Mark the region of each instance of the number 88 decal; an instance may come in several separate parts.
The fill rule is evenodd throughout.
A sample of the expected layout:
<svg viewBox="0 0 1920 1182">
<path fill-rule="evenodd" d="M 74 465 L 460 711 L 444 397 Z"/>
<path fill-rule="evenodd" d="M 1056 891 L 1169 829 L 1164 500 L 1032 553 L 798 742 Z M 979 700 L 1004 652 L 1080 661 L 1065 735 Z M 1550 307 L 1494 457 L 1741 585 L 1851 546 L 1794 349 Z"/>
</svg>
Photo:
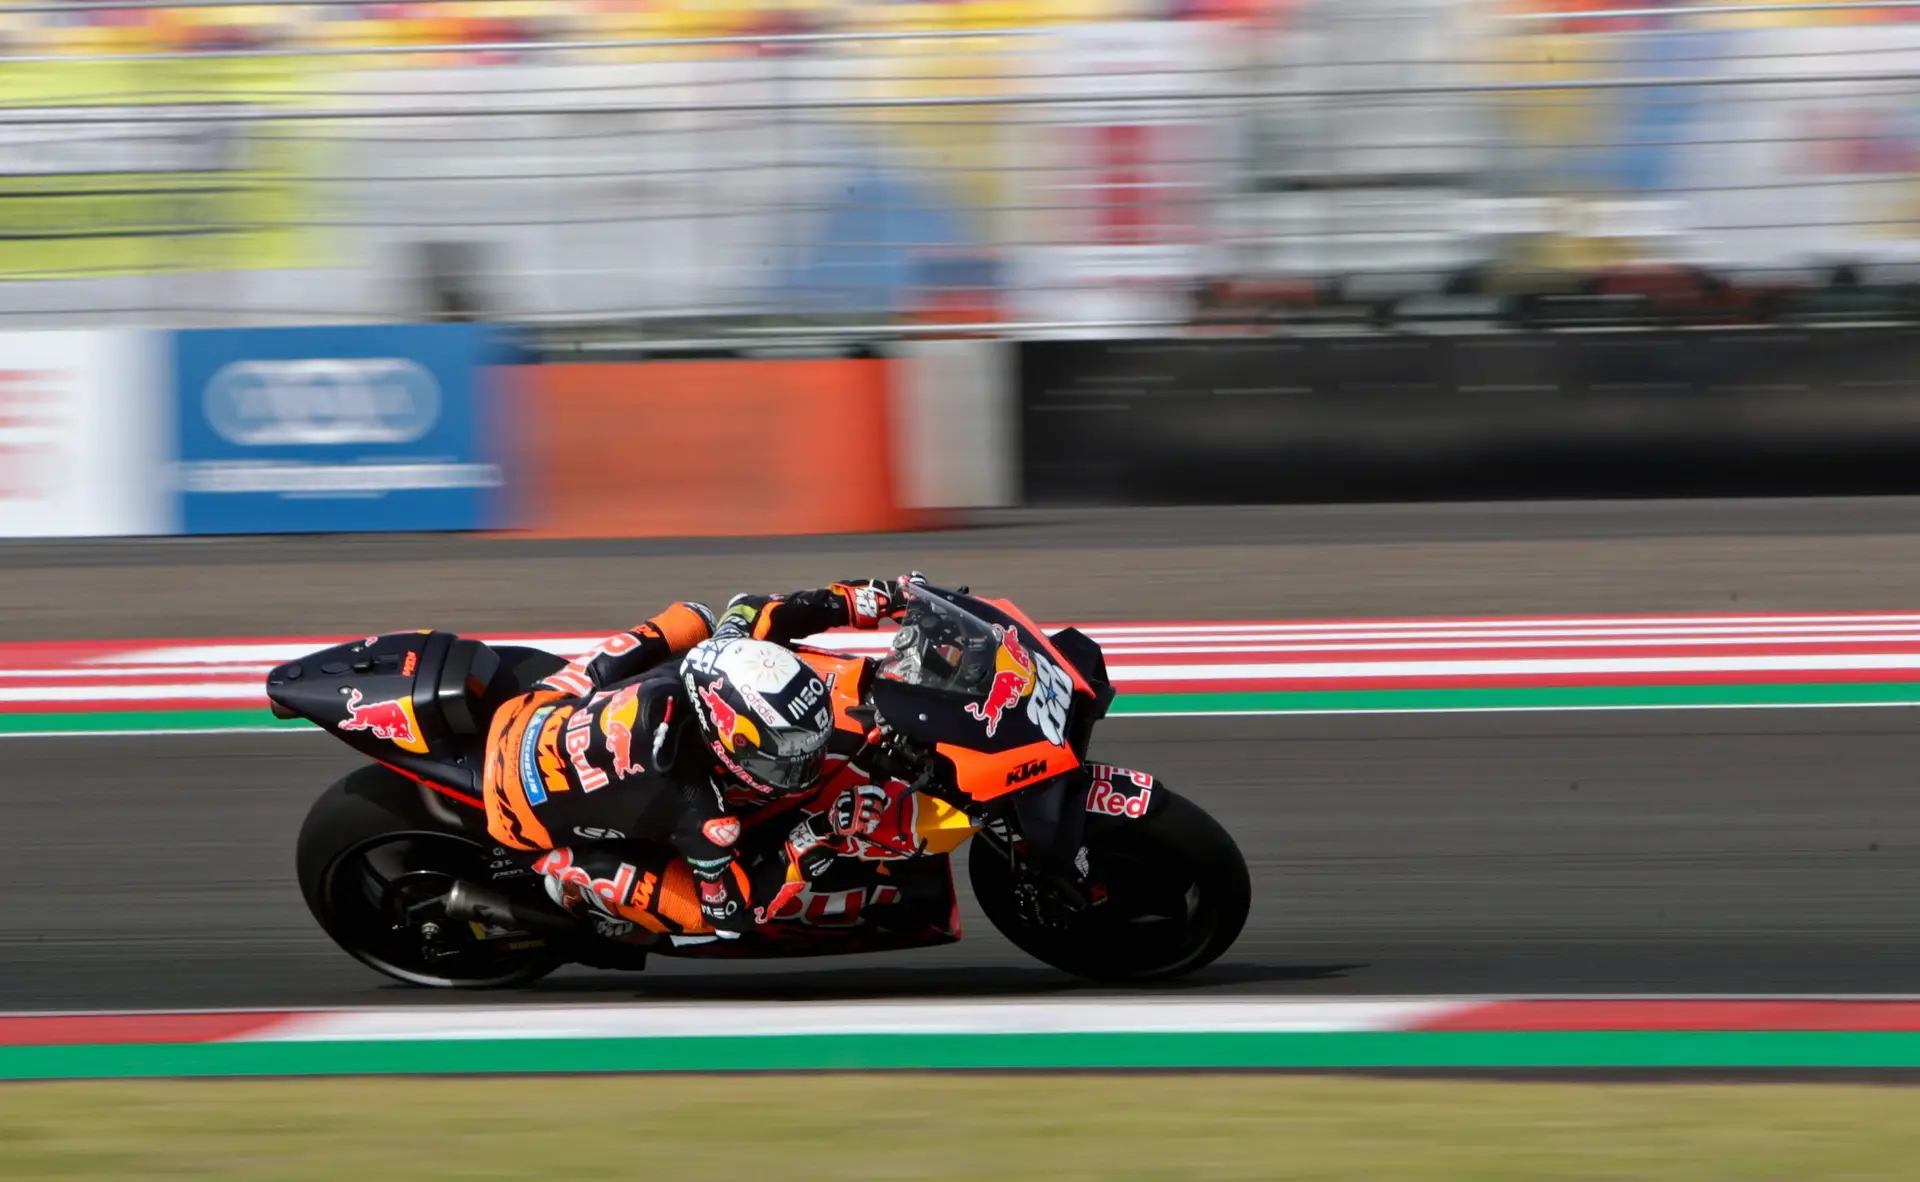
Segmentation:
<svg viewBox="0 0 1920 1182">
<path fill-rule="evenodd" d="M 1040 729 L 1048 741 L 1056 745 L 1065 745 L 1065 728 L 1072 699 L 1072 680 L 1058 667 L 1037 651 L 1033 655 L 1037 684 L 1028 701 L 1027 715 L 1030 721 Z"/>
</svg>

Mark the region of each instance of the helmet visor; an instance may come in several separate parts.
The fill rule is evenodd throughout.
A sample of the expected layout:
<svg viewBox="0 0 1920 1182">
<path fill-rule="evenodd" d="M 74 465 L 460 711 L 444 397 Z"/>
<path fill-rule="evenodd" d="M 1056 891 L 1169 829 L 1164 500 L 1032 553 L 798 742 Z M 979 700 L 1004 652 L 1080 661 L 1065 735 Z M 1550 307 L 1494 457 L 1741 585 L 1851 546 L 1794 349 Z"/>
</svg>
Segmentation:
<svg viewBox="0 0 1920 1182">
<path fill-rule="evenodd" d="M 821 743 L 810 750 L 783 754 L 757 749 L 742 750 L 735 757 L 745 771 L 764 786 L 780 793 L 790 793 L 813 787 L 819 780 L 826 752 L 825 744 Z"/>
</svg>

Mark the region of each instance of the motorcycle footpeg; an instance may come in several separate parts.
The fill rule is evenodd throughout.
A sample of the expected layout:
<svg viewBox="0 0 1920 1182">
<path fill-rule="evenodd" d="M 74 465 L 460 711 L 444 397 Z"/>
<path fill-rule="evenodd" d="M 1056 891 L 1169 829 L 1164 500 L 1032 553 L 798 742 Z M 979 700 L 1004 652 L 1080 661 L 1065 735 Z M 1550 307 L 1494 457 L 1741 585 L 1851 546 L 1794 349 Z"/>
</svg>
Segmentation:
<svg viewBox="0 0 1920 1182">
<path fill-rule="evenodd" d="M 497 893 L 461 880 L 447 894 L 446 910 L 449 917 L 462 922 L 473 922 L 488 927 L 512 930 L 564 941 L 580 940 L 585 934 L 579 922 L 571 916 L 518 903 Z"/>
</svg>

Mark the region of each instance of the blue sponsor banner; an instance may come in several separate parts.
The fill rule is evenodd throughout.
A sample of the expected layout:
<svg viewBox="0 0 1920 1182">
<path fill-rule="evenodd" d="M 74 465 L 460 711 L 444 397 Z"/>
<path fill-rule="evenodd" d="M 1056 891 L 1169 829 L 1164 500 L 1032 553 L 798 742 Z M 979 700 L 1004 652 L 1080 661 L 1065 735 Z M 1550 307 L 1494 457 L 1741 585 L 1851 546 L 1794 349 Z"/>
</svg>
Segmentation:
<svg viewBox="0 0 1920 1182">
<path fill-rule="evenodd" d="M 493 447 L 496 408 L 485 368 L 495 358 L 492 334 L 485 325 L 454 324 L 182 331 L 173 335 L 183 533 L 196 534 L 468 530 L 494 525 L 503 471 Z"/>
</svg>

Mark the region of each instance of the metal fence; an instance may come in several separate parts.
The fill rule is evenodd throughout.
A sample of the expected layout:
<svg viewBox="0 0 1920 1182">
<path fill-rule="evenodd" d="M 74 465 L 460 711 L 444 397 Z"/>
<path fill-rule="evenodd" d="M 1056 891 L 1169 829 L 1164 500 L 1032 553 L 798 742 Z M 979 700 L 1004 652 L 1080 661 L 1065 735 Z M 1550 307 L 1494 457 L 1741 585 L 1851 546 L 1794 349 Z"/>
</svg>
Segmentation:
<svg viewBox="0 0 1920 1182">
<path fill-rule="evenodd" d="M 269 324 L 474 315 L 532 322 L 789 334 L 797 325 L 857 332 L 927 323 L 1077 333 L 1206 319 L 1238 296 L 1279 312 L 1332 305 L 1411 308 L 1423 300 L 1606 292 L 1684 273 L 1686 292 L 1776 293 L 1830 284 L 1897 289 L 1920 275 L 1920 1 L 1513 11 L 1461 0 L 1310 0 L 1253 20 L 1152 20 L 712 37 L 605 37 L 381 43 L 333 35 L 139 52 L 39 52 L 27 41 L 0 62 L 0 324 Z M 0 6 L 0 15 L 89 10 L 85 4 Z"/>
</svg>

